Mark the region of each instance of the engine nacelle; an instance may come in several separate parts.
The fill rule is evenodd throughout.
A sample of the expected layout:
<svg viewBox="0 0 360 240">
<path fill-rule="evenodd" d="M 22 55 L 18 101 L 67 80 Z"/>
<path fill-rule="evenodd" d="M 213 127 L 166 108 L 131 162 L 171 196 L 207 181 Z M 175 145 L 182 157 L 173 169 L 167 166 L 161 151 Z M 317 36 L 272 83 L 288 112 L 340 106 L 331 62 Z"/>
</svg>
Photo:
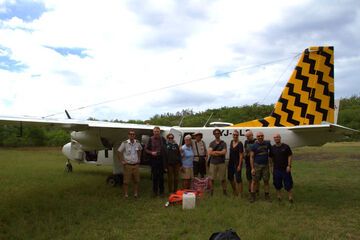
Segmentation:
<svg viewBox="0 0 360 240">
<path fill-rule="evenodd" d="M 73 141 L 64 145 L 62 149 L 62 153 L 67 157 L 67 159 L 78 161 L 80 162 L 84 160 L 84 151 L 81 149 L 79 144 Z"/>
<path fill-rule="evenodd" d="M 85 131 L 81 131 L 75 132 L 74 130 L 71 134 L 71 139 L 76 141 L 80 145 L 79 149 L 80 148 L 85 151 L 92 150 L 101 150 L 105 148 L 102 141 L 101 140 L 99 132 L 96 130 L 89 130 Z"/>
</svg>

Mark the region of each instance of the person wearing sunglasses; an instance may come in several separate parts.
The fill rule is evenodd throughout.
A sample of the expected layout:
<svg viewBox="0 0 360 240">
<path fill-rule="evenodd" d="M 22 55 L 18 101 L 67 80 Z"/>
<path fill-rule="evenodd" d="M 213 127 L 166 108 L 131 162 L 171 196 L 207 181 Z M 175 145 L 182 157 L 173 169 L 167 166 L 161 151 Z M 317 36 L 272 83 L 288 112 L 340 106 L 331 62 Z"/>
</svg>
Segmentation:
<svg viewBox="0 0 360 240">
<path fill-rule="evenodd" d="M 118 158 L 123 165 L 124 174 L 123 185 L 124 197 L 128 199 L 128 186 L 131 180 L 133 181 L 134 191 L 134 197 L 137 198 L 138 196 L 138 189 L 140 178 L 139 169 L 140 159 L 142 147 L 140 143 L 135 139 L 136 135 L 134 130 L 129 130 L 128 135 L 129 139 L 121 143 L 120 147 L 118 149 Z"/>
<path fill-rule="evenodd" d="M 180 153 L 179 146 L 174 140 L 174 134 L 170 133 L 166 136 L 167 140 L 165 150 L 165 166 L 167 170 L 168 184 L 169 193 L 173 193 L 177 191 L 178 189 L 179 173 L 181 165 L 181 157 Z"/>
<path fill-rule="evenodd" d="M 233 190 L 233 194 L 234 196 L 238 196 L 239 192 L 242 197 L 243 187 L 241 175 L 241 171 L 243 159 L 243 154 L 244 150 L 242 142 L 239 139 L 239 131 L 235 130 L 234 131 L 232 135 L 234 139 L 230 141 L 229 152 L 228 173 L 228 179 L 230 183 Z"/>
</svg>

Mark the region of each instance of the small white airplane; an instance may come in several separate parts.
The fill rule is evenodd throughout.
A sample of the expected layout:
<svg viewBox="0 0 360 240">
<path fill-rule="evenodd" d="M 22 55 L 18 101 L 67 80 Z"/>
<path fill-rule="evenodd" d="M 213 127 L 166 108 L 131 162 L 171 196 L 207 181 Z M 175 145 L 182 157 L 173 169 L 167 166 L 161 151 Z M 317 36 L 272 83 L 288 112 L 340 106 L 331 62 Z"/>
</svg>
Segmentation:
<svg viewBox="0 0 360 240">
<path fill-rule="evenodd" d="M 304 50 L 294 70 L 270 116 L 260 119 L 237 124 L 217 123 L 217 127 L 178 127 L 160 126 L 164 136 L 169 132 L 173 133 L 177 142 L 182 145 L 184 135 L 203 132 L 203 139 L 207 145 L 214 139 L 212 133 L 215 128 L 219 128 L 222 132 L 222 139 L 229 144 L 235 129 L 239 131 L 241 141 L 245 140 L 244 134 L 247 130 L 251 130 L 255 133 L 261 130 L 269 140 L 276 132 L 282 136 L 282 141 L 293 147 L 322 145 L 328 142 L 341 139 L 345 136 L 359 131 L 342 126 L 336 124 L 338 109 L 334 100 L 334 48 L 330 46 L 324 47 L 311 47 Z M 134 129 L 142 143 L 145 145 L 155 126 L 149 125 L 118 123 L 95 121 L 78 121 L 73 119 L 59 120 L 32 118 L 0 117 L 0 124 L 5 125 L 11 124 L 45 126 L 56 126 L 71 130 L 71 141 L 63 146 L 62 151 L 68 160 L 66 166 L 67 171 L 72 171 L 70 160 L 80 163 L 87 163 L 99 165 L 113 165 L 113 175 L 108 178 L 108 184 L 116 185 L 118 175 L 122 175 L 122 167 L 116 156 L 116 150 L 123 140 L 127 140 L 128 129 Z"/>
</svg>

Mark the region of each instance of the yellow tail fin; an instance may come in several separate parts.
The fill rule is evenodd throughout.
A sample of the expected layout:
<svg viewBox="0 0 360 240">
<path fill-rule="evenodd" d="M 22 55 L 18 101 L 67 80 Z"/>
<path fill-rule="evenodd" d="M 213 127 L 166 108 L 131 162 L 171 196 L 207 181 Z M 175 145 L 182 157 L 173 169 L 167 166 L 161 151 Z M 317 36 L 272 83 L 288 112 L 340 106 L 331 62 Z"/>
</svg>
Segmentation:
<svg viewBox="0 0 360 240">
<path fill-rule="evenodd" d="M 264 118 L 237 124 L 233 126 L 242 127 L 257 127 L 288 126 L 307 125 L 320 124 L 324 122 L 334 123 L 334 49 L 331 45 L 326 47 L 310 47 L 303 52 L 298 63 L 293 72 L 270 116 Z"/>
</svg>

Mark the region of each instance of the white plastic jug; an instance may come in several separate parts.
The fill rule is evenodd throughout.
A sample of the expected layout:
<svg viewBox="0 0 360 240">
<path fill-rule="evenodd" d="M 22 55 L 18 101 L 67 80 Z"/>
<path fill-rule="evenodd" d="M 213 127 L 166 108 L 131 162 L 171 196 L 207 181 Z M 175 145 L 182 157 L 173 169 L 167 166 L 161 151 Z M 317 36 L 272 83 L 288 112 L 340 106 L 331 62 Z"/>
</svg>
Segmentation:
<svg viewBox="0 0 360 240">
<path fill-rule="evenodd" d="M 183 193 L 182 206 L 183 209 L 191 209 L 195 208 L 196 198 L 195 194 L 193 193 L 185 193 L 187 192 Z"/>
</svg>

